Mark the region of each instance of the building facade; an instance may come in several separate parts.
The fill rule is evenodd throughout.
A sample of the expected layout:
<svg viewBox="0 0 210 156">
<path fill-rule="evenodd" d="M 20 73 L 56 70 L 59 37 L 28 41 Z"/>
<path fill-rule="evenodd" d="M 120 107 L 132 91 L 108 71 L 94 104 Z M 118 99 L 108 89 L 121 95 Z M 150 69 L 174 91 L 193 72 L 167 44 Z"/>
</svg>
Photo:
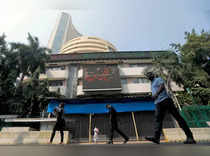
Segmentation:
<svg viewBox="0 0 210 156">
<path fill-rule="evenodd" d="M 40 79 L 49 79 L 49 90 L 53 92 L 58 92 L 66 98 L 59 99 L 51 98 L 48 105 L 47 112 L 51 113 L 53 110 L 61 101 L 65 103 L 64 112 L 66 117 L 67 129 L 72 133 L 72 140 L 87 141 L 91 142 L 92 138 L 92 132 L 95 127 L 99 128 L 101 135 L 106 137 L 103 138 L 106 140 L 109 133 L 109 128 L 106 104 L 111 104 L 119 113 L 119 125 L 130 138 L 136 140 L 142 140 L 146 136 L 153 134 L 153 122 L 155 106 L 151 96 L 150 82 L 144 77 L 144 69 L 151 66 L 153 57 L 165 53 L 165 51 L 118 51 L 113 44 L 100 38 L 91 36 L 81 36 L 73 26 L 69 16 L 64 13 L 56 25 L 57 30 L 52 33 L 52 36 L 49 42 L 49 48 L 51 48 L 53 52 L 50 56 L 50 60 L 46 63 L 47 68 L 46 73 L 40 75 Z M 166 121 L 163 125 L 168 128 L 177 126 L 170 116 L 166 116 Z M 171 88 L 175 91 L 182 90 L 173 83 Z M 115 139 L 119 139 L 119 135 L 115 135 Z M 70 27 L 66 25 L 71 25 Z"/>
<path fill-rule="evenodd" d="M 149 51 L 123 52 L 117 51 L 119 52 L 103 52 L 79 53 L 59 54 L 55 54 L 51 55 L 51 59 L 47 66 L 47 70 L 45 75 L 41 75 L 41 78 L 48 78 L 50 81 L 50 91 L 60 91 L 60 93 L 68 98 L 76 98 L 79 96 L 85 96 L 88 94 L 82 89 L 84 88 L 83 84 L 84 68 L 88 66 L 95 65 L 102 66 L 100 65 L 111 66 L 117 66 L 118 70 L 119 70 L 119 74 L 121 86 L 120 94 L 130 95 L 134 94 L 143 95 L 151 93 L 150 87 L 150 83 L 145 77 L 143 73 L 144 69 L 149 66 L 153 66 L 151 60 L 154 55 L 159 55 L 165 51 L 153 51 L 155 52 Z M 172 88 L 176 91 L 182 89 L 172 83 Z"/>
<path fill-rule="evenodd" d="M 67 46 L 62 49 L 66 51 L 59 54 L 52 54 L 50 60 L 47 64 L 47 71 L 45 75 L 41 75 L 41 78 L 48 78 L 50 86 L 50 90 L 59 92 L 66 97 L 63 99 L 52 99 L 48 106 L 48 112 L 51 112 L 56 105 L 62 100 L 65 104 L 65 110 L 67 121 L 69 118 L 69 128 L 72 132 L 73 136 L 80 141 L 83 140 L 87 140 L 91 141 L 91 131 L 93 127 L 97 126 L 105 137 L 109 134 L 109 130 L 107 112 L 105 106 L 108 102 L 115 107 L 119 113 L 120 123 L 120 127 L 133 139 L 141 140 L 147 135 L 152 135 L 153 128 L 152 124 L 154 115 L 154 103 L 151 96 L 150 82 L 145 77 L 143 73 L 144 69 L 149 66 L 152 66 L 152 58 L 166 52 L 164 51 L 129 51 L 125 52 L 117 51 L 101 51 L 103 52 L 83 51 L 79 52 L 70 46 L 68 41 Z M 164 127 L 175 127 L 176 125 L 170 116 L 167 116 L 166 122 L 164 123 Z M 178 91 L 182 89 L 172 83 L 173 90 Z M 118 135 L 114 136 L 117 140 Z M 79 45 L 77 49 L 81 49 Z M 69 48 L 69 52 L 65 49 Z"/>
</svg>

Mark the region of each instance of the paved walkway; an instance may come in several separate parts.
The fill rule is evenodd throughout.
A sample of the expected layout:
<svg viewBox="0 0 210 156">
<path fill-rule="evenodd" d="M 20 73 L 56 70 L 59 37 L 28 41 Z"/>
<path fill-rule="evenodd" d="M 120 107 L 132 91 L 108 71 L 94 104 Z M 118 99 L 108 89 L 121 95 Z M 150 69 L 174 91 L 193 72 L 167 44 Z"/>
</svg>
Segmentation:
<svg viewBox="0 0 210 156">
<path fill-rule="evenodd" d="M 103 144 L 93 145 L 71 145 L 73 144 L 65 145 L 26 145 L 0 146 L 0 150 L 1 156 L 154 156 L 209 156 L 210 154 L 210 144 L 201 144 L 191 145 L 177 144 L 173 144 L 163 143 L 159 145 L 150 143 L 146 143 L 148 144 L 121 144 L 107 145 Z"/>
</svg>

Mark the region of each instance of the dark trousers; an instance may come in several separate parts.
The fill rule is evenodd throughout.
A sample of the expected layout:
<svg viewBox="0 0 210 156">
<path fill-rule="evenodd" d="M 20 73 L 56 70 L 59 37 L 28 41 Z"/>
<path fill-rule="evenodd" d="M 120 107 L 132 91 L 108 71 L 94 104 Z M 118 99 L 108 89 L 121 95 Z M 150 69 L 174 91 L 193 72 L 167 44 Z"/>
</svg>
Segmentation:
<svg viewBox="0 0 210 156">
<path fill-rule="evenodd" d="M 113 139 L 113 137 L 114 131 L 118 132 L 125 140 L 128 140 L 128 137 L 119 129 L 117 124 L 112 124 L 110 128 L 110 135 L 109 140 L 112 141 Z"/>
<path fill-rule="evenodd" d="M 186 122 L 183 118 L 179 113 L 173 102 L 174 101 L 170 98 L 167 98 L 161 102 L 157 104 L 156 103 L 155 118 L 155 136 L 153 136 L 157 139 L 160 139 L 160 137 L 162 129 L 163 120 L 165 115 L 167 111 L 175 118 L 179 125 L 183 130 L 188 138 L 193 138 L 193 137 L 192 133 L 188 126 Z"/>
<path fill-rule="evenodd" d="M 63 133 L 64 128 L 64 124 L 61 122 L 56 122 L 55 127 L 54 125 L 53 131 L 51 135 L 50 142 L 52 142 L 54 138 L 56 131 L 60 131 L 61 141 L 62 142 L 63 142 L 64 132 Z"/>
</svg>

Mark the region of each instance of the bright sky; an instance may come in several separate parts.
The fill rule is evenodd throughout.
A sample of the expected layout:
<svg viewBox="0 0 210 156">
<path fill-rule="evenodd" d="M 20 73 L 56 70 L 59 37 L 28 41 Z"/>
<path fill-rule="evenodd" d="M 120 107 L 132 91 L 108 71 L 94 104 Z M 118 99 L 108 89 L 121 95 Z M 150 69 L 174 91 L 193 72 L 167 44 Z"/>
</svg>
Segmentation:
<svg viewBox="0 0 210 156">
<path fill-rule="evenodd" d="M 109 41 L 116 46 L 117 49 L 123 51 L 134 50 L 164 50 L 169 49 L 169 43 L 184 43 L 184 31 L 191 31 L 194 27 L 198 33 L 203 29 L 206 31 L 210 31 L 210 0 L 5 0 L 1 2 L 0 9 L 0 34 L 5 33 L 7 37 L 7 41 L 26 42 L 27 33 L 29 32 L 33 35 L 38 37 L 42 45 L 47 46 L 48 41 L 56 21 L 61 11 L 68 12 L 72 17 L 73 23 L 76 28 L 82 35 L 95 36 Z"/>
</svg>

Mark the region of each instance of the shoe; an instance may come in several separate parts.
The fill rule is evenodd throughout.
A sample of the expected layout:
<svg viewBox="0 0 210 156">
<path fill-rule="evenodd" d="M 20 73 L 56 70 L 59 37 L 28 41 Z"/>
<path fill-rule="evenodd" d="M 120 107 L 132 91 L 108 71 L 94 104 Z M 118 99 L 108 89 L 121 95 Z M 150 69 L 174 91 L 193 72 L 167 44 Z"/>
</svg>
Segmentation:
<svg viewBox="0 0 210 156">
<path fill-rule="evenodd" d="M 63 142 L 60 142 L 60 144 L 63 144 Z"/>
<path fill-rule="evenodd" d="M 126 144 L 129 140 L 129 138 L 128 138 L 124 140 L 123 144 Z"/>
<path fill-rule="evenodd" d="M 185 142 L 184 140 L 184 144 L 196 144 L 196 141 L 192 138 L 187 138 Z"/>
<path fill-rule="evenodd" d="M 48 144 L 52 144 L 52 142 L 48 142 Z"/>
<path fill-rule="evenodd" d="M 107 144 L 113 144 L 113 141 L 108 141 Z"/>
<path fill-rule="evenodd" d="M 159 144 L 160 144 L 160 140 L 153 137 L 145 137 L 145 139 L 154 143 Z"/>
</svg>

